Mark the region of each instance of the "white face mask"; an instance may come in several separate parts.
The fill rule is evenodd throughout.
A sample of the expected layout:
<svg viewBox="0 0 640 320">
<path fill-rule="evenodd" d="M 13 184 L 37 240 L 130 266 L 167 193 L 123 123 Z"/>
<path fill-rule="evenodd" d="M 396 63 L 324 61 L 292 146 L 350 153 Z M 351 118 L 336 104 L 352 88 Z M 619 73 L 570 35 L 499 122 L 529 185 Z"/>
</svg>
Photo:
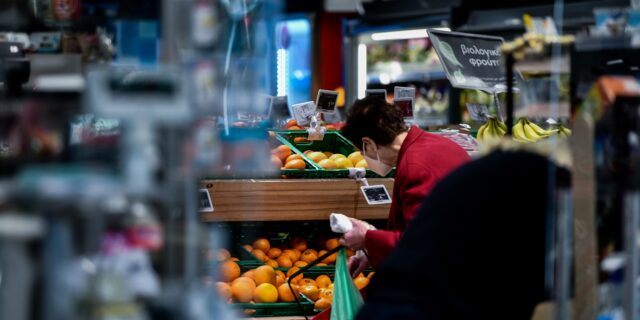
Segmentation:
<svg viewBox="0 0 640 320">
<path fill-rule="evenodd" d="M 362 154 L 368 165 L 369 170 L 370 169 L 377 174 L 383 177 L 384 177 L 391 171 L 393 167 L 382 162 L 380 159 L 378 150 L 376 150 L 376 153 L 377 159 L 373 159 L 367 156 L 365 147 L 366 145 L 363 140 Z"/>
</svg>

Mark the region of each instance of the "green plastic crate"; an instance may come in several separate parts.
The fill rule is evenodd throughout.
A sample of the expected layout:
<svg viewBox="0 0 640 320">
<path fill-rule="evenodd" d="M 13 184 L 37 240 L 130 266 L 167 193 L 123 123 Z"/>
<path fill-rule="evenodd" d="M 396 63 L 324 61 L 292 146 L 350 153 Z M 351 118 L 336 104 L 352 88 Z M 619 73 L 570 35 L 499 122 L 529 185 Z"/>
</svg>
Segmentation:
<svg viewBox="0 0 640 320">
<path fill-rule="evenodd" d="M 243 310 L 247 316 L 254 317 L 274 317 L 297 316 L 302 314 L 309 315 L 315 314 L 313 301 L 301 294 L 300 297 L 300 306 L 295 302 L 260 303 L 237 303 L 231 304 L 232 307 L 239 310 Z"/>
<path fill-rule="evenodd" d="M 292 151 L 301 155 L 304 159 L 306 163 L 310 164 L 313 168 L 308 168 L 304 170 L 282 170 L 282 174 L 290 177 L 301 178 L 349 178 L 349 169 L 323 169 L 305 155 L 304 151 L 310 150 L 326 152 L 339 153 L 347 155 L 357 151 L 356 147 L 347 139 L 341 135 L 338 131 L 327 131 L 324 136 L 323 140 L 298 143 L 294 142 L 294 138 L 302 137 L 306 138 L 309 134 L 304 130 L 287 130 L 283 131 L 275 131 L 276 138 L 284 144 L 290 147 Z M 382 178 L 373 171 L 366 169 L 366 178 Z M 395 173 L 394 169 L 385 177 L 393 177 Z"/>
</svg>

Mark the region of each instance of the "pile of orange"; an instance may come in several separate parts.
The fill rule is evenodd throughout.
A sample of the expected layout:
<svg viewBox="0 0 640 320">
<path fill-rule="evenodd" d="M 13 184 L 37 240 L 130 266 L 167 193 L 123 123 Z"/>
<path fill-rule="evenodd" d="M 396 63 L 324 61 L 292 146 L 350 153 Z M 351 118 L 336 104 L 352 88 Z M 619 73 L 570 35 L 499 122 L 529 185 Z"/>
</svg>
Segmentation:
<svg viewBox="0 0 640 320">
<path fill-rule="evenodd" d="M 244 244 L 243 248 L 265 264 L 274 268 L 283 268 L 302 267 L 312 262 L 324 254 L 329 250 L 333 249 L 339 245 L 337 238 L 327 240 L 324 244 L 324 248 L 320 250 L 309 248 L 306 239 L 299 237 L 294 237 L 289 241 L 289 245 L 281 248 L 272 247 L 270 243 L 267 239 L 263 238 L 258 239 L 252 245 Z M 334 253 L 323 260 L 318 266 L 324 266 L 335 263 L 337 255 Z M 349 251 L 349 255 L 354 254 Z"/>
<path fill-rule="evenodd" d="M 368 166 L 366 162 L 363 157 L 359 151 L 354 152 L 346 156 L 344 154 L 328 152 L 327 151 L 323 152 L 310 150 L 303 152 L 306 156 L 316 163 L 321 167 L 325 169 L 334 169 L 359 168 L 367 168 Z"/>
<path fill-rule="evenodd" d="M 303 130 L 306 128 L 304 127 L 299 125 L 295 119 L 290 119 L 285 126 L 286 131 L 287 130 Z M 324 126 L 326 130 L 338 130 L 338 126 L 334 124 L 328 123 L 330 124 L 326 124 L 323 122 L 321 122 L 321 126 Z"/>
</svg>

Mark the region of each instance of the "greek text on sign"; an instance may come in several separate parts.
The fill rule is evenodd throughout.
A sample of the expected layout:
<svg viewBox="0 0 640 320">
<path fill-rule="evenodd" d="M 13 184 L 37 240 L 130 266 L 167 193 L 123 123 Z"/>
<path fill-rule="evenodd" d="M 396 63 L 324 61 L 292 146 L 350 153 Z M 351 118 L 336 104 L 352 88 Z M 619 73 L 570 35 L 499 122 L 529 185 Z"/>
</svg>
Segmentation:
<svg viewBox="0 0 640 320">
<path fill-rule="evenodd" d="M 434 30 L 428 30 L 433 46 L 441 61 L 446 74 L 453 87 L 482 90 L 490 93 L 504 91 L 506 87 L 506 80 L 505 71 L 502 65 L 500 47 L 503 42 L 502 38 L 489 36 Z M 517 73 L 515 77 L 521 77 Z"/>
</svg>

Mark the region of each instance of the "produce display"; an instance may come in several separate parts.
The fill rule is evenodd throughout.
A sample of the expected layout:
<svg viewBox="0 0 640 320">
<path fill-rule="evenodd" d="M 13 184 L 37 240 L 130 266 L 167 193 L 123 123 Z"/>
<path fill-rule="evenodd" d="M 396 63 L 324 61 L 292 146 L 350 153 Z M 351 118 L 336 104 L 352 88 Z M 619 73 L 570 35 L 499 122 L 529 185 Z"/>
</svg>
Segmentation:
<svg viewBox="0 0 640 320">
<path fill-rule="evenodd" d="M 524 143 L 531 143 L 548 138 L 555 135 L 562 137 L 567 137 L 571 135 L 571 130 L 565 127 L 561 124 L 555 129 L 546 130 L 525 118 L 520 118 L 512 128 L 513 138 L 516 141 Z M 487 122 L 478 129 L 477 139 L 481 141 L 495 138 L 499 138 L 505 135 L 507 131 L 507 128 L 505 124 L 494 117 L 490 117 Z"/>
<path fill-rule="evenodd" d="M 296 301 L 295 297 L 302 295 L 313 302 L 315 310 L 324 310 L 332 304 L 333 294 L 333 284 L 330 275 L 320 275 L 313 277 L 307 277 L 302 273 L 291 280 L 291 289 L 287 283 L 291 276 L 305 266 L 339 245 L 337 238 L 327 239 L 322 250 L 311 249 L 304 238 L 298 237 L 293 237 L 286 246 L 275 247 L 265 238 L 256 239 L 252 245 L 244 244 L 243 248 L 265 264 L 248 270 L 243 273 L 238 258 L 232 257 L 229 251 L 225 249 L 219 249 L 211 252 L 207 259 L 218 262 L 219 280 L 214 283 L 219 296 L 229 303 L 288 303 Z M 367 276 L 361 274 L 353 280 L 358 290 L 366 287 L 374 273 L 370 272 Z M 321 262 L 318 266 L 327 266 L 335 263 L 338 253 L 334 253 Z M 348 256 L 354 255 L 352 251 L 348 250 Z"/>
<path fill-rule="evenodd" d="M 315 163 L 320 167 L 324 169 L 336 169 L 359 168 L 368 168 L 367 162 L 359 151 L 352 152 L 348 155 L 326 151 L 320 151 L 308 150 L 303 153 L 307 158 Z M 301 154 L 294 153 L 290 147 L 286 145 L 279 145 L 279 146 L 271 150 L 271 162 L 273 166 L 282 169 L 298 169 L 300 170 L 307 169 L 307 165 L 304 158 Z"/>
</svg>

